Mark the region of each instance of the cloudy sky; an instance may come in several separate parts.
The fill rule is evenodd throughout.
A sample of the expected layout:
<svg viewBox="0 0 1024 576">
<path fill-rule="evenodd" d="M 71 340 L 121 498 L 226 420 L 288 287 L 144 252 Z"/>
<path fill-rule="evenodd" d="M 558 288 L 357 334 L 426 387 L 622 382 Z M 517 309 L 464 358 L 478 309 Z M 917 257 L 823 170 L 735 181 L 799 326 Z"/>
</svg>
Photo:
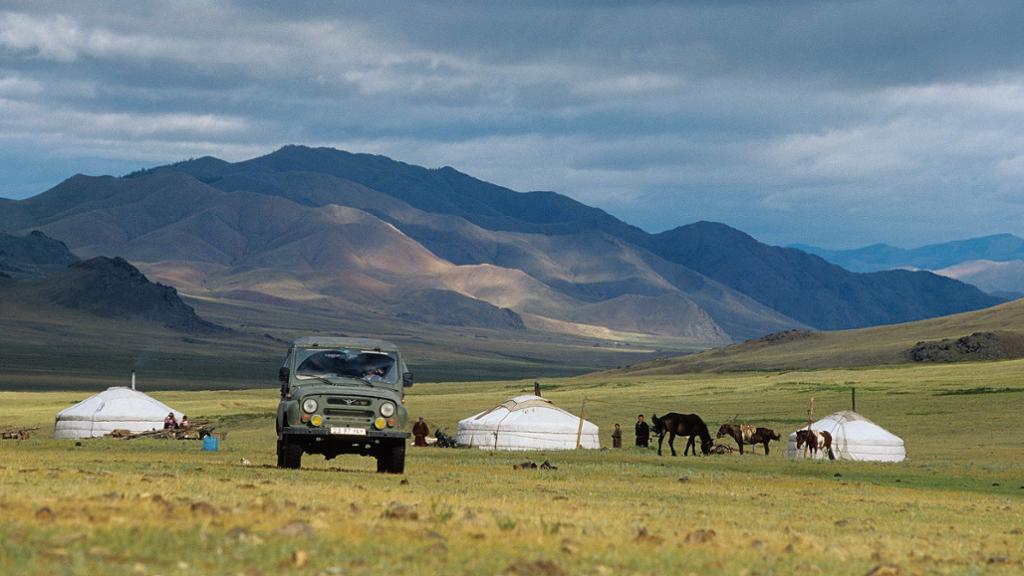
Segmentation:
<svg viewBox="0 0 1024 576">
<path fill-rule="evenodd" d="M 427 166 L 450 165 L 475 176 L 519 190 L 555 190 L 604 209 L 651 232 L 702 219 L 726 222 L 770 243 L 806 242 L 835 248 L 882 242 L 907 246 L 1000 232 L 1024 232 L 1024 2 L 653 2 L 628 5 L 618 2 L 478 2 L 354 3 L 292 1 L 272 4 L 190 1 L 101 3 L 0 0 L 0 197 L 23 198 L 44 191 L 73 173 L 114 174 L 207 154 L 238 161 L 294 143 L 376 153 Z"/>
</svg>

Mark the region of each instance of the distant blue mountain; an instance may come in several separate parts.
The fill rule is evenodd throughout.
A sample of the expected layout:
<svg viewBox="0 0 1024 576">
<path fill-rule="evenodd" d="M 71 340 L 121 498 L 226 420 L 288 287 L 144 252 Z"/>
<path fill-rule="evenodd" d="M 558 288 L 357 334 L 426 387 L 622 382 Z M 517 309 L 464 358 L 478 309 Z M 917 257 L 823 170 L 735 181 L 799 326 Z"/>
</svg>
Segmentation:
<svg viewBox="0 0 1024 576">
<path fill-rule="evenodd" d="M 727 285 L 788 316 L 820 329 L 841 329 L 904 322 L 991 306 L 1002 301 L 971 286 L 928 272 L 913 272 L 898 270 L 869 273 L 853 273 L 816 256 L 794 249 L 765 245 L 744 233 L 721 223 L 697 222 L 652 236 L 651 248 L 665 258 L 685 265 Z"/>
<path fill-rule="evenodd" d="M 1007 261 L 1016 260 L 1024 260 L 1024 239 L 1012 234 L 998 234 L 989 236 L 929 245 L 911 249 L 905 249 L 883 244 L 876 244 L 860 248 L 843 250 L 831 250 L 803 244 L 794 244 L 789 247 L 818 256 L 849 270 L 857 272 L 870 272 L 902 268 L 937 270 L 968 261 L 977 260 Z"/>
</svg>

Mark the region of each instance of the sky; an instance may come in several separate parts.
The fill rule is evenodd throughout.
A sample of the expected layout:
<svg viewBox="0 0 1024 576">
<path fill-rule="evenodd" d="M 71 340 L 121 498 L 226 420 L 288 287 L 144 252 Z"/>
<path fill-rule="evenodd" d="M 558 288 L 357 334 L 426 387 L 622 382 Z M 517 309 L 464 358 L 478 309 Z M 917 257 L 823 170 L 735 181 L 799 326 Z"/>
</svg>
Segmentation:
<svg viewBox="0 0 1024 576">
<path fill-rule="evenodd" d="M 430 167 L 448 166 L 515 190 L 555 190 L 655 233 L 698 220 L 721 221 L 772 244 L 805 243 L 835 248 L 883 242 L 906 247 L 1002 232 L 1024 233 L 1024 2 L 717 1 L 695 2 L 311 2 L 65 2 L 0 0 L 0 197 L 20 199 L 38 194 L 76 173 L 117 174 L 208 154 L 233 162 L 265 154 L 289 143 L 375 153 Z"/>
</svg>

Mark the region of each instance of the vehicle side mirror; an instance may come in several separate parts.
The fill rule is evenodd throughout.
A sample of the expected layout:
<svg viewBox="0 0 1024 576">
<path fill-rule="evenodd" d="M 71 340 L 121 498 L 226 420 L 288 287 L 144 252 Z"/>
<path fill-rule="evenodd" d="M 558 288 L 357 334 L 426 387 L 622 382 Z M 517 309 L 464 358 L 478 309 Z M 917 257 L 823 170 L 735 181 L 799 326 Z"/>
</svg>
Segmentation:
<svg viewBox="0 0 1024 576">
<path fill-rule="evenodd" d="M 402 381 L 403 387 L 408 388 L 413 386 L 413 374 L 410 372 L 406 372 L 402 374 Z"/>
<path fill-rule="evenodd" d="M 290 375 L 290 371 L 288 367 L 283 366 L 279 368 L 278 375 L 278 379 L 283 383 L 287 383 Z"/>
</svg>

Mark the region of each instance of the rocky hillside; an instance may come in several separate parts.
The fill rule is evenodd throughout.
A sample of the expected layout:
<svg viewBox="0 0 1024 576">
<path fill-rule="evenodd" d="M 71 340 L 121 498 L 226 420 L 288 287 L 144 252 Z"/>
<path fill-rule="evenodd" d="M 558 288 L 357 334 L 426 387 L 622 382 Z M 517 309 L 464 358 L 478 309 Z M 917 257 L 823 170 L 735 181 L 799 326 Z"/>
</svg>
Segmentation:
<svg viewBox="0 0 1024 576">
<path fill-rule="evenodd" d="M 136 268 L 121 258 L 96 257 L 88 260 L 74 263 L 63 270 L 45 278 L 17 282 L 8 281 L 0 285 L 0 291 L 7 305 L 22 305 L 31 306 L 35 304 L 53 305 L 89 313 L 100 317 L 153 322 L 178 331 L 194 333 L 220 332 L 224 329 L 199 317 L 192 308 L 183 302 L 173 287 L 151 282 Z"/>
<path fill-rule="evenodd" d="M 53 239 L 38 231 L 33 231 L 25 235 L 18 236 L 0 232 L 0 272 L 9 277 L 20 278 L 40 278 L 57 272 L 78 261 L 77 257 L 70 251 L 64 243 Z"/>
<path fill-rule="evenodd" d="M 908 352 L 910 359 L 916 362 L 951 362 L 975 360 L 1002 360 L 1024 358 L 1024 333 L 1001 331 L 999 332 L 977 332 L 958 338 L 947 338 L 936 341 L 924 341 L 916 343 Z"/>
<path fill-rule="evenodd" d="M 525 325 L 521 316 L 510 308 L 499 308 L 481 300 L 464 296 L 456 292 L 428 289 L 408 293 L 402 299 L 402 305 L 396 306 L 395 313 L 397 317 L 424 323 L 446 326 L 479 326 L 497 329 L 524 330 Z"/>
</svg>

